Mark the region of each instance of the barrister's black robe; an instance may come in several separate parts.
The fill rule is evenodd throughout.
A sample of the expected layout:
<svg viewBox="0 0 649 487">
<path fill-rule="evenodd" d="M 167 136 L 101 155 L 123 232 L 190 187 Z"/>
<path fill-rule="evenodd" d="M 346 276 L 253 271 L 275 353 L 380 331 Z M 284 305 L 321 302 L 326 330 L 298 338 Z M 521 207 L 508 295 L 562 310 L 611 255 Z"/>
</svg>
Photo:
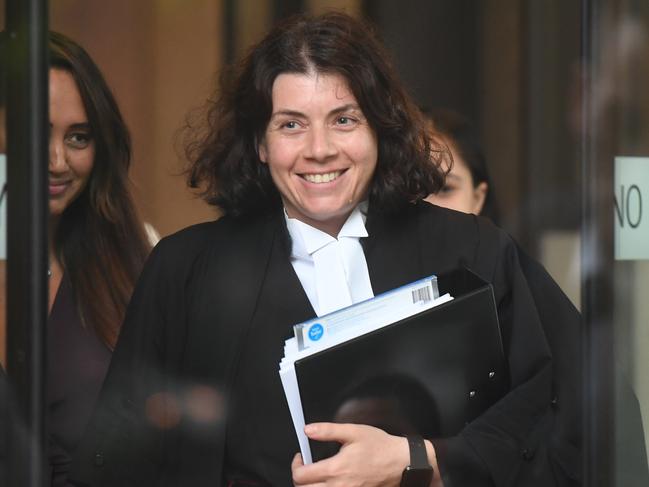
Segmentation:
<svg viewBox="0 0 649 487">
<path fill-rule="evenodd" d="M 71 478 L 81 485 L 104 486 L 220 485 L 225 471 L 245 469 L 260 479 L 277 486 L 290 485 L 290 460 L 297 447 L 277 376 L 277 364 L 283 350 L 267 351 L 288 337 L 291 325 L 315 315 L 290 264 L 290 243 L 281 211 L 240 222 L 225 216 L 216 222 L 194 226 L 162 240 L 152 253 L 134 293 L 100 400 L 74 465 Z M 369 237 L 362 240 L 375 295 L 430 274 L 441 273 L 465 264 L 493 285 L 509 372 L 510 392 L 455 437 L 433 440 L 446 487 L 467 486 L 578 486 L 580 467 L 580 390 L 579 315 L 546 274 L 526 260 L 528 282 L 515 245 L 507 235 L 483 219 L 422 203 L 412 205 L 396 219 L 369 212 L 367 223 Z M 232 430 L 256 439 L 246 452 Z M 259 378 L 260 392 L 249 389 L 254 375 L 270 368 L 269 376 Z M 195 412 L 186 400 L 195 397 L 205 414 Z M 245 405 L 253 404 L 260 413 L 246 419 Z M 260 343 L 260 329 L 272 343 L 271 348 Z M 241 423 L 247 419 L 257 427 L 247 433 Z"/>
</svg>

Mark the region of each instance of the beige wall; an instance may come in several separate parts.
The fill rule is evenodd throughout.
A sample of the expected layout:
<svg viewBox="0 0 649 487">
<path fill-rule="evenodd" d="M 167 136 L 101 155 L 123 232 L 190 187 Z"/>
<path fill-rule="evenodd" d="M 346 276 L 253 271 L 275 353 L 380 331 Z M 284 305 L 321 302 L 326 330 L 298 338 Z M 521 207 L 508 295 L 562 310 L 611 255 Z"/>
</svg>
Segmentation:
<svg viewBox="0 0 649 487">
<path fill-rule="evenodd" d="M 361 14 L 362 6 L 361 0 L 306 0 L 305 3 L 309 11 L 315 13 L 321 13 L 326 11 L 335 10 L 343 11 L 351 15 L 358 16 Z"/>
<path fill-rule="evenodd" d="M 213 89 L 215 74 L 222 61 L 222 51 L 220 39 L 221 21 L 221 2 L 213 0 L 122 0 L 100 1 L 61 0 L 51 3 L 50 27 L 68 35 L 84 46 L 102 70 L 117 99 L 133 137 L 134 159 L 132 174 L 137 202 L 145 218 L 164 235 L 196 222 L 214 218 L 215 212 L 188 192 L 181 173 L 184 164 L 174 149 L 174 136 L 189 109 L 202 103 Z"/>
<path fill-rule="evenodd" d="M 158 82 L 153 83 L 152 140 L 152 158 L 142 166 L 150 175 L 140 173 L 138 180 L 148 182 L 146 190 L 148 210 L 157 228 L 166 234 L 192 223 L 214 218 L 216 212 L 187 191 L 184 177 L 178 175 L 183 165 L 174 147 L 178 128 L 190 108 L 200 106 L 215 89 L 216 72 L 222 64 L 223 57 L 220 33 L 222 22 L 222 5 L 220 0 L 176 0 L 158 3 L 166 7 L 156 9 L 154 13 L 153 35 L 155 45 L 153 55 L 153 77 Z"/>
</svg>

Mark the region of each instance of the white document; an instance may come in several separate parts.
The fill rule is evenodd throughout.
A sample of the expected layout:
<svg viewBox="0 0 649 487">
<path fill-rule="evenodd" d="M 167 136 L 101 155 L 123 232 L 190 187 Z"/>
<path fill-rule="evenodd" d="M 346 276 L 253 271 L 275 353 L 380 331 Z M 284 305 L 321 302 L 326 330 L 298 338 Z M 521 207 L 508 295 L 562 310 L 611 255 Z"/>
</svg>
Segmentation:
<svg viewBox="0 0 649 487">
<path fill-rule="evenodd" d="M 413 315 L 432 306 L 433 302 L 439 295 L 436 276 L 430 276 L 367 300 L 317 318 L 295 325 L 294 332 L 299 350 L 330 343 L 330 338 L 340 333 L 349 331 L 351 327 L 358 331 L 358 335 L 365 333 Z"/>
<path fill-rule="evenodd" d="M 304 463 L 309 465 L 312 461 L 308 439 L 304 433 L 305 422 L 294 365 L 295 361 L 404 319 L 454 299 L 448 294 L 438 297 L 436 277 L 431 276 L 329 314 L 294 326 L 296 337 L 286 340 L 284 348 L 284 357 L 281 361 L 279 373 L 297 436 Z"/>
</svg>

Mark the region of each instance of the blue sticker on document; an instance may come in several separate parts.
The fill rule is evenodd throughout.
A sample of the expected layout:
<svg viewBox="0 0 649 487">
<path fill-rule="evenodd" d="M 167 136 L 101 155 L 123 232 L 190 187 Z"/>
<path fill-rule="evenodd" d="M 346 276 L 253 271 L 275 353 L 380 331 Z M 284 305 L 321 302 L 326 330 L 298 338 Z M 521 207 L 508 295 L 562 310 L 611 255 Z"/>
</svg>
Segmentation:
<svg viewBox="0 0 649 487">
<path fill-rule="evenodd" d="M 317 341 L 322 338 L 324 331 L 324 329 L 322 325 L 318 323 L 316 323 L 310 326 L 308 333 L 309 339 L 313 341 Z"/>
</svg>

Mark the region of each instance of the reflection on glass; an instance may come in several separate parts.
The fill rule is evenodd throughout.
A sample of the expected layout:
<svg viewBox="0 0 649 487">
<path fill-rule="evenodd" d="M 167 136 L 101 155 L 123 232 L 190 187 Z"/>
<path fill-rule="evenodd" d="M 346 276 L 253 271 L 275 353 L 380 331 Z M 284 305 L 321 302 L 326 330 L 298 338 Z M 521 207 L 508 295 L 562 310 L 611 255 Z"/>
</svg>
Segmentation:
<svg viewBox="0 0 649 487">
<path fill-rule="evenodd" d="M 372 377 L 354 385 L 342 394 L 339 404 L 334 415 L 334 421 L 340 423 L 366 424 L 380 428 L 390 434 L 397 435 L 418 434 L 426 438 L 432 438 L 440 436 L 440 422 L 437 404 L 424 385 L 413 377 L 403 374 L 394 373 Z"/>
<path fill-rule="evenodd" d="M 631 248 L 629 239 L 640 239 L 649 248 L 649 134 L 649 20 L 649 3 L 617 0 L 603 8 L 596 31 L 599 35 L 594 54 L 590 97 L 593 113 L 593 126 L 596 133 L 597 165 L 613 175 L 613 165 L 617 166 L 616 177 L 610 181 L 614 201 L 602 201 L 601 205 L 608 205 L 613 225 L 617 226 L 618 237 L 612 247 L 614 256 L 611 279 L 614 347 L 615 389 L 614 393 L 615 457 L 613 461 L 616 487 L 649 485 L 646 445 L 649 441 L 649 379 L 645 372 L 649 357 L 649 303 L 646 298 L 649 287 L 649 261 L 639 254 L 631 255 L 624 250 Z M 626 226 L 620 231 L 630 209 L 634 210 L 632 226 Z M 637 158 L 633 174 L 629 172 L 628 157 Z M 596 263 L 592 263 L 586 272 L 596 272 Z M 627 190 L 634 186 L 631 201 Z"/>
</svg>

